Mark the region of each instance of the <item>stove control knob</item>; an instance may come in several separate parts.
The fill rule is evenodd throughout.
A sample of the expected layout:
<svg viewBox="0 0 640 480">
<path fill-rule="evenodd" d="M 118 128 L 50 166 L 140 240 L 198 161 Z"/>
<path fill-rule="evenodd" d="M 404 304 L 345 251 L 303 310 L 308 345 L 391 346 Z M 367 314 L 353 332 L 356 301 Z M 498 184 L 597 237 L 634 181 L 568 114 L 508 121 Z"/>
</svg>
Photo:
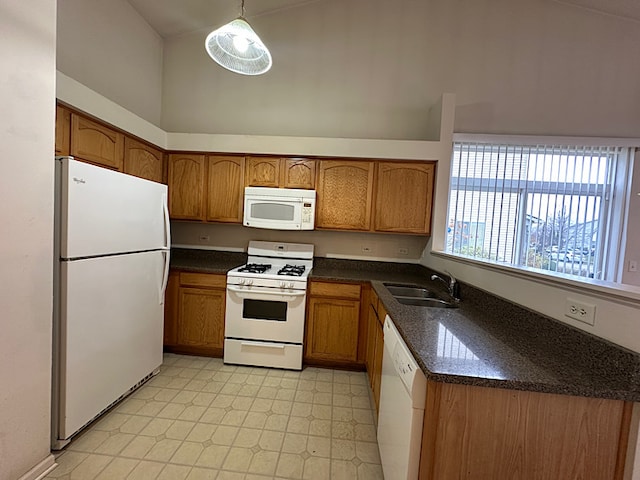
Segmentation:
<svg viewBox="0 0 640 480">
<path fill-rule="evenodd" d="M 238 284 L 241 285 L 245 285 L 246 280 L 244 279 L 239 279 Z"/>
<path fill-rule="evenodd" d="M 286 287 L 286 282 L 282 281 L 279 284 L 279 285 L 281 289 L 285 289 Z"/>
<path fill-rule="evenodd" d="M 288 284 L 288 288 L 293 289 L 294 285 L 294 283 L 293 282 L 289 282 Z"/>
<path fill-rule="evenodd" d="M 246 281 L 246 285 L 249 286 L 251 286 L 253 283 L 253 279 L 247 279 Z"/>
</svg>

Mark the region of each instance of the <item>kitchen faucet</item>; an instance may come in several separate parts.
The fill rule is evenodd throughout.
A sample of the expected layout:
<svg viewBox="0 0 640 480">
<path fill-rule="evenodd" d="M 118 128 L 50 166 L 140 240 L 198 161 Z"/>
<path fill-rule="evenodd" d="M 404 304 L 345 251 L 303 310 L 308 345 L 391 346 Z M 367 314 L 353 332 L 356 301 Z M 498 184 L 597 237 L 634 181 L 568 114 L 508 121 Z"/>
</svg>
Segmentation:
<svg viewBox="0 0 640 480">
<path fill-rule="evenodd" d="M 448 292 L 453 299 L 457 302 L 461 301 L 460 300 L 459 288 L 459 284 L 451 273 L 447 271 L 444 272 L 450 277 L 448 281 L 439 274 L 435 274 L 431 275 L 431 280 L 438 280 L 444 283 L 447 287 Z"/>
</svg>

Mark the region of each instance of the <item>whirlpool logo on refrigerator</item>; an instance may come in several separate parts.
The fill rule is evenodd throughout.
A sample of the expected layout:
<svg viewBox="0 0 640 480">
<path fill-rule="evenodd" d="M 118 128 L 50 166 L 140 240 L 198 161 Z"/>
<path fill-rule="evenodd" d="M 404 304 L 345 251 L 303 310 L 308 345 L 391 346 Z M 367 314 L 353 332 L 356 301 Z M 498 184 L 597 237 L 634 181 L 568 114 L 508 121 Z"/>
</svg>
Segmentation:
<svg viewBox="0 0 640 480">
<path fill-rule="evenodd" d="M 73 177 L 73 181 L 77 184 L 85 184 L 86 182 L 85 180 L 81 178 Z"/>
</svg>

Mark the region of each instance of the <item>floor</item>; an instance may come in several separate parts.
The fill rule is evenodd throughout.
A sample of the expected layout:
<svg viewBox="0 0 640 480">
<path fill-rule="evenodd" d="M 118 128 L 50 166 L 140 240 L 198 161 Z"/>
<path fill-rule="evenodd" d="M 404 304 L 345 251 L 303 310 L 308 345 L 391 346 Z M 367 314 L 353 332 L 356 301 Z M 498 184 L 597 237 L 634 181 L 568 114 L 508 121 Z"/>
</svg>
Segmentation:
<svg viewBox="0 0 640 480">
<path fill-rule="evenodd" d="M 323 479 L 374 480 L 383 478 L 377 444 L 371 397 L 365 373 L 313 368 L 297 371 L 224 365 L 221 359 L 166 354 L 160 373 L 80 435 L 57 458 L 58 466 L 46 479 L 81 480 L 194 480 Z"/>
</svg>

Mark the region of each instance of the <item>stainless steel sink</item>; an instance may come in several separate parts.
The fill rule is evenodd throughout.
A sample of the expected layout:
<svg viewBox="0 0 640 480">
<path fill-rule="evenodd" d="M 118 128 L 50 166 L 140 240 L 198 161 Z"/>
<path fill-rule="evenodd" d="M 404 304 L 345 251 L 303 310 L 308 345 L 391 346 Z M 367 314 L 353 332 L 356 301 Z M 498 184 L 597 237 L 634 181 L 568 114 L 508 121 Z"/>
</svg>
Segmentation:
<svg viewBox="0 0 640 480">
<path fill-rule="evenodd" d="M 391 284 L 384 284 L 387 289 L 394 297 L 397 296 L 417 298 L 436 298 L 437 296 L 432 292 L 424 288 L 411 286 L 407 286 Z"/>
<path fill-rule="evenodd" d="M 396 300 L 400 303 L 407 305 L 426 307 L 445 308 L 458 308 L 458 303 L 436 298 L 423 298 L 409 297 L 395 296 Z"/>
<path fill-rule="evenodd" d="M 416 306 L 443 308 L 458 308 L 458 302 L 441 299 L 436 293 L 435 293 L 421 287 L 406 285 L 391 284 L 383 283 L 387 289 L 399 303 Z"/>
</svg>

